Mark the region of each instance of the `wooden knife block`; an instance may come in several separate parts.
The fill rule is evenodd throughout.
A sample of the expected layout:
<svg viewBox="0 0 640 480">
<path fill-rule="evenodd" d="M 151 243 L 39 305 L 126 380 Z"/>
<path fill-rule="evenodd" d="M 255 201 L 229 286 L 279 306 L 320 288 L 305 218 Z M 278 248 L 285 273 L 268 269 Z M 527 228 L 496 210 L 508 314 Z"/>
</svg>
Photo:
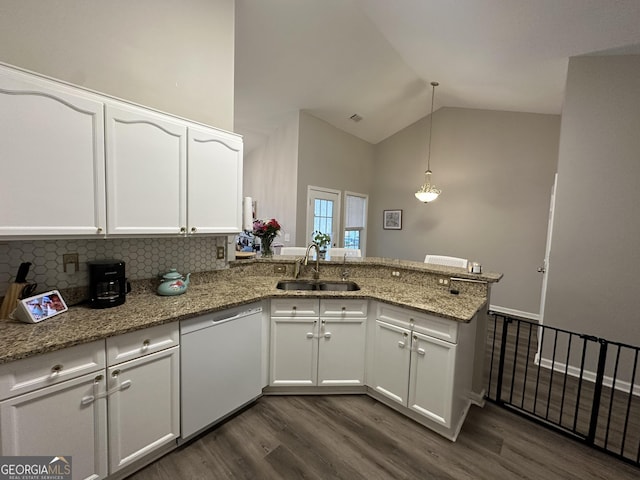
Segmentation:
<svg viewBox="0 0 640 480">
<path fill-rule="evenodd" d="M 0 308 L 0 319 L 8 319 L 10 314 L 14 311 L 20 298 L 22 291 L 27 284 L 28 283 L 11 283 L 6 293 L 1 307 Z"/>
</svg>

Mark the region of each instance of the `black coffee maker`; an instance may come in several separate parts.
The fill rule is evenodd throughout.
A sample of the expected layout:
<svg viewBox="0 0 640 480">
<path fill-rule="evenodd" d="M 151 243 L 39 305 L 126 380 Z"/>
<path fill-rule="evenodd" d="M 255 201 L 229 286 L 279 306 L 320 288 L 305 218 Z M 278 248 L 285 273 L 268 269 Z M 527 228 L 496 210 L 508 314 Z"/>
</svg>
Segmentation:
<svg viewBox="0 0 640 480">
<path fill-rule="evenodd" d="M 125 262 L 118 260 L 97 260 L 88 262 L 89 278 L 89 305 L 93 308 L 108 308 L 120 305 L 125 302 L 126 294 L 131 290 L 125 276 Z"/>
</svg>

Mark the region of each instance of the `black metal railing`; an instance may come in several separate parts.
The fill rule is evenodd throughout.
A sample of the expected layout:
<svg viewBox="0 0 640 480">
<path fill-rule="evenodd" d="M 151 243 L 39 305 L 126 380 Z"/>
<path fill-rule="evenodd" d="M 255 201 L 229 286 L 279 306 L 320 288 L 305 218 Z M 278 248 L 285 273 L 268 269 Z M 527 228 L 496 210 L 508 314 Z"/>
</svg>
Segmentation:
<svg viewBox="0 0 640 480">
<path fill-rule="evenodd" d="M 636 378 L 638 373 L 640 348 L 588 335 L 581 334 L 490 311 L 488 332 L 487 399 L 585 443 L 640 467 L 640 385 Z"/>
</svg>

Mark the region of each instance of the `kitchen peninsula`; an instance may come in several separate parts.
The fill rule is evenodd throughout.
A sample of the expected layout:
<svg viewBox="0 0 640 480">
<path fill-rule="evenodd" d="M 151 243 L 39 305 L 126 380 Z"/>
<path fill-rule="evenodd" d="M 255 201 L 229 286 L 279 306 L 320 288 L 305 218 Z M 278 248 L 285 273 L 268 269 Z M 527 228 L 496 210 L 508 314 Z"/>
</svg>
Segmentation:
<svg viewBox="0 0 640 480">
<path fill-rule="evenodd" d="M 278 279 L 291 278 L 295 259 L 277 256 L 272 259 L 259 259 L 231 261 L 227 270 L 198 273 L 191 275 L 191 285 L 186 294 L 175 297 L 160 297 L 155 294 L 156 280 L 133 282 L 132 291 L 124 305 L 110 309 L 91 309 L 82 305 L 71 307 L 68 312 L 44 323 L 28 325 L 12 321 L 1 321 L 0 338 L 0 364 L 15 360 L 152 326 L 189 318 L 198 315 L 271 298 L 286 297 L 363 298 L 376 300 L 432 314 L 458 322 L 469 322 L 489 301 L 491 284 L 499 281 L 503 274 L 490 272 L 472 274 L 463 269 L 400 260 L 371 257 L 348 259 L 346 266 L 350 273 L 350 279 L 358 283 L 360 290 L 351 292 L 333 291 L 284 291 L 275 289 Z M 321 261 L 321 279 L 338 279 L 343 268 L 342 261 Z M 450 285 L 444 287 L 437 284 L 437 278 L 453 278 Z M 275 266 L 285 266 L 285 272 L 277 272 Z M 391 272 L 399 272 L 401 276 L 393 277 Z M 449 292 L 456 289 L 460 292 L 456 295 Z"/>
<path fill-rule="evenodd" d="M 3 320 L 0 324 L 0 411 L 3 455 L 29 455 L 35 449 L 48 452 L 54 445 L 71 454 L 81 478 L 123 478 L 265 394 L 366 394 L 455 442 L 471 403 L 482 404 L 484 383 L 482 378 L 487 310 L 491 284 L 501 280 L 501 273 L 472 274 L 462 269 L 378 258 L 320 262 L 320 280 L 337 280 L 346 276 L 360 287 L 358 291 L 282 290 L 275 287 L 280 280 L 292 279 L 297 260 L 292 257 L 231 261 L 228 269 L 192 274 L 188 292 L 177 296 L 156 296 L 157 280 L 137 281 L 123 306 L 94 310 L 82 304 L 71 307 L 69 311 L 36 325 Z M 185 384 L 193 371 L 221 373 L 228 383 L 194 396 L 202 406 L 219 405 L 223 394 L 248 380 L 248 376 L 231 373 L 235 364 L 240 364 L 258 378 L 255 392 L 187 432 L 180 406 L 187 403 Z M 235 330 L 234 337 L 219 340 L 216 355 L 228 347 L 228 360 L 210 363 L 207 343 L 195 368 L 180 360 L 188 352 L 183 329 L 196 318 L 215 326 L 216 318 L 236 318 L 235 312 L 246 307 L 261 313 Z M 54 440 L 42 432 L 42 423 L 56 422 L 55 431 L 63 431 L 62 425 L 74 425 L 63 437 Z M 311 278 L 311 267 L 302 267 L 300 279 Z M 48 417 L 51 410 L 59 413 L 54 421 Z M 222 327 L 214 327 L 217 336 L 225 333 Z M 219 325 L 242 325 L 237 320 Z"/>
</svg>

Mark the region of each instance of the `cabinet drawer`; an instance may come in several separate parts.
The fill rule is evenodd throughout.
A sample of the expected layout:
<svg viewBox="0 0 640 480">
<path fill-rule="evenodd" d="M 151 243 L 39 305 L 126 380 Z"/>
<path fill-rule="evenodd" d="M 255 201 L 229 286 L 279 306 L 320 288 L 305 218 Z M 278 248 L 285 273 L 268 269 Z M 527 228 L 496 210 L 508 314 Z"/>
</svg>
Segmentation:
<svg viewBox="0 0 640 480">
<path fill-rule="evenodd" d="M 378 306 L 377 317 L 379 320 L 414 330 L 425 335 L 437 338 L 452 343 L 457 343 L 458 329 L 458 322 L 431 315 L 380 303 Z"/>
<path fill-rule="evenodd" d="M 320 316 L 323 317 L 350 318 L 356 318 L 354 317 L 365 318 L 367 315 L 368 300 L 352 299 L 322 299 L 320 302 Z"/>
<path fill-rule="evenodd" d="M 105 368 L 105 357 L 104 340 L 80 345 L 0 365 L 0 399 L 4 399 L 29 392 L 87 374 L 101 370 Z"/>
<path fill-rule="evenodd" d="M 319 299 L 303 299 L 288 298 L 284 299 L 271 299 L 271 316 L 284 317 L 318 317 L 319 313 Z"/>
<path fill-rule="evenodd" d="M 174 322 L 128 333 L 114 337 L 107 338 L 106 342 L 107 352 L 107 365 L 111 366 L 119 363 L 137 358 L 172 347 L 179 345 L 179 326 L 178 322 Z"/>
</svg>

